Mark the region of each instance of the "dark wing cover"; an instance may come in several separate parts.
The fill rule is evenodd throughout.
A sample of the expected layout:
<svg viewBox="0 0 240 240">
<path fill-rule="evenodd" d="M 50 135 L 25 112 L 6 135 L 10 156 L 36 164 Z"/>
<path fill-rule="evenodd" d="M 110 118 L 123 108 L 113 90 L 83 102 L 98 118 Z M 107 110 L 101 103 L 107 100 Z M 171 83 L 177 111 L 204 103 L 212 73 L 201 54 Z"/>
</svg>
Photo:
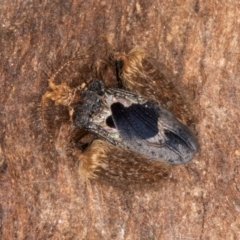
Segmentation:
<svg viewBox="0 0 240 240">
<path fill-rule="evenodd" d="M 137 104 L 133 104 L 127 107 L 118 102 L 111 105 L 112 117 L 117 129 L 119 130 L 123 139 L 147 139 L 156 136 L 158 133 L 158 116 L 156 111 L 151 104 L 143 104 L 145 105 Z"/>
<path fill-rule="evenodd" d="M 118 102 L 111 105 L 112 116 L 111 116 L 115 126 L 118 129 L 123 140 L 123 144 L 127 147 L 131 149 L 147 156 L 153 159 L 161 159 L 166 162 L 172 164 L 181 164 L 189 161 L 193 158 L 198 147 L 196 138 L 189 128 L 180 122 L 170 113 L 164 109 L 153 103 L 147 102 L 144 104 L 133 104 L 127 107 Z"/>
</svg>

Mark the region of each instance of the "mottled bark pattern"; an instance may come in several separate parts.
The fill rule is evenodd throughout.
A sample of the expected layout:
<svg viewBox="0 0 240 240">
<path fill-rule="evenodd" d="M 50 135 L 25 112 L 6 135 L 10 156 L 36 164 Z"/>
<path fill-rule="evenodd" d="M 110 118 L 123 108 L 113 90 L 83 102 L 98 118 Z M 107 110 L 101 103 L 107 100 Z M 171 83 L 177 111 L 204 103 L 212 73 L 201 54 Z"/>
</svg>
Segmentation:
<svg viewBox="0 0 240 240">
<path fill-rule="evenodd" d="M 240 6 L 237 1 L 185 1 L 181 0 L 119 1 L 3 1 L 0 6 L 0 130 L 0 239 L 9 239 L 143 239 L 240 239 L 240 179 L 239 174 L 240 148 L 239 141 L 240 137 L 239 124 L 240 120 L 239 53 L 240 28 L 239 24 Z M 78 160 L 68 154 L 69 132 L 74 131 L 68 123 L 68 119 L 55 119 L 56 113 L 49 111 L 48 123 L 53 125 L 51 132 L 52 138 L 41 127 L 36 112 L 42 94 L 48 89 L 47 77 L 71 56 L 87 51 L 78 61 L 79 72 L 71 71 L 71 67 L 57 80 L 61 82 L 71 80 L 71 84 L 100 75 L 107 83 L 117 85 L 114 75 L 107 67 L 103 69 L 104 61 L 98 61 L 114 51 L 128 51 L 136 45 L 144 46 L 161 63 L 165 64 L 175 74 L 174 83 L 194 110 L 195 126 L 201 150 L 193 161 L 185 165 L 173 167 L 171 177 L 158 185 L 141 187 L 137 186 L 116 187 L 110 183 L 82 181 L 77 171 Z M 66 109 L 56 107 L 58 113 L 65 113 Z"/>
</svg>

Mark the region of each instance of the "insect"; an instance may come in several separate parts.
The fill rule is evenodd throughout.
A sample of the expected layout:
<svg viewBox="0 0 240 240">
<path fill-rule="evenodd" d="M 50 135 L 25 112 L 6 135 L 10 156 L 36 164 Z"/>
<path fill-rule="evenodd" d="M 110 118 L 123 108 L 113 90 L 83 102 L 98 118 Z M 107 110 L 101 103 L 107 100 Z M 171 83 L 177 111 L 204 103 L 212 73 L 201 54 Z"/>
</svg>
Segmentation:
<svg viewBox="0 0 240 240">
<path fill-rule="evenodd" d="M 128 91 L 120 89 L 108 88 L 104 89 L 103 81 L 96 79 L 90 82 L 83 91 L 80 97 L 83 101 L 76 104 L 72 115 L 73 121 L 78 127 L 86 129 L 94 133 L 98 136 L 117 146 L 135 151 L 151 159 L 158 159 L 169 164 L 179 164 L 188 162 L 193 158 L 198 148 L 198 146 L 196 138 L 189 128 L 176 119 L 170 112 L 153 102 L 149 101 L 138 95 Z"/>
<path fill-rule="evenodd" d="M 98 79 L 94 79 L 75 88 L 71 88 L 65 83 L 57 85 L 54 82 L 54 77 L 49 79 L 49 84 L 50 90 L 45 93 L 42 98 L 42 105 L 48 98 L 58 104 L 67 106 L 72 123 L 80 129 L 86 130 L 96 135 L 98 139 L 91 142 L 87 148 L 82 151 L 76 148 L 73 153 L 79 160 L 79 168 L 80 174 L 87 178 L 103 178 L 111 181 L 145 183 L 158 181 L 168 175 L 170 171 L 170 165 L 186 163 L 192 160 L 198 149 L 198 145 L 197 140 L 193 132 L 157 101 L 157 94 L 150 94 L 151 89 L 155 91 L 154 82 L 150 82 L 144 86 L 144 82 L 150 77 L 143 68 L 143 62 L 147 60 L 146 53 L 140 48 L 136 48 L 127 56 L 116 55 L 115 58 L 118 88 L 110 88 L 104 85 L 103 81 Z M 164 78 L 165 84 L 168 87 L 171 82 Z M 146 92 L 145 96 L 140 95 L 145 87 Z M 138 77 L 145 80 L 138 82 Z M 134 86 L 138 89 L 134 93 Z M 144 97 L 149 93 L 151 97 Z M 184 112 L 185 108 L 179 107 Z M 188 113 L 186 110 L 186 117 Z"/>
</svg>

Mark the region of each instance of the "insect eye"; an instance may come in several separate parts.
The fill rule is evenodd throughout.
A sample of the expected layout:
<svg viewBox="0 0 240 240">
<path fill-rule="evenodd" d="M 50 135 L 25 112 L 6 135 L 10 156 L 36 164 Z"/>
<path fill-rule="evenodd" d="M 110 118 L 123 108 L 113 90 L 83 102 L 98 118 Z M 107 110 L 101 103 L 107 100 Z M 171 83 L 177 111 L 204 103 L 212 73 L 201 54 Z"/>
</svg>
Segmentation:
<svg viewBox="0 0 240 240">
<path fill-rule="evenodd" d="M 116 128 L 113 120 L 112 116 L 108 116 L 106 120 L 106 122 L 107 126 L 112 128 Z"/>
<path fill-rule="evenodd" d="M 89 114 L 85 114 L 83 113 L 84 111 L 83 105 L 79 104 L 77 104 L 74 110 L 73 117 L 72 117 L 74 122 L 78 127 L 82 128 L 87 126 L 90 120 Z"/>
<path fill-rule="evenodd" d="M 91 81 L 87 86 L 88 91 L 91 91 L 96 93 L 101 96 L 104 94 L 104 85 L 102 81 L 98 79 L 95 79 Z"/>
</svg>

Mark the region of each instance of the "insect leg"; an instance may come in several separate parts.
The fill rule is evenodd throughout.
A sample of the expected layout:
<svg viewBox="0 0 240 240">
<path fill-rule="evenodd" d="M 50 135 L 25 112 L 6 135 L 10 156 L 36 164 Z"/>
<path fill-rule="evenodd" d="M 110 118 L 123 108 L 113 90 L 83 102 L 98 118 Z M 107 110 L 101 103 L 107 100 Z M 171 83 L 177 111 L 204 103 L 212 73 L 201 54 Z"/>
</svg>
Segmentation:
<svg viewBox="0 0 240 240">
<path fill-rule="evenodd" d="M 168 176 L 170 172 L 171 167 L 163 162 L 150 160 L 132 151 L 122 148 L 113 145 L 101 140 L 94 140 L 90 146 L 83 152 L 78 151 L 75 154 L 80 161 L 79 169 L 80 175 L 86 178 L 93 179 L 99 178 L 104 179 L 111 182 L 113 181 L 116 183 L 150 183 L 157 182 Z"/>
<path fill-rule="evenodd" d="M 116 75 L 118 86 L 118 88 L 122 89 L 124 88 L 123 81 L 121 77 L 121 73 L 123 65 L 123 61 L 121 60 L 115 60 Z"/>
</svg>

